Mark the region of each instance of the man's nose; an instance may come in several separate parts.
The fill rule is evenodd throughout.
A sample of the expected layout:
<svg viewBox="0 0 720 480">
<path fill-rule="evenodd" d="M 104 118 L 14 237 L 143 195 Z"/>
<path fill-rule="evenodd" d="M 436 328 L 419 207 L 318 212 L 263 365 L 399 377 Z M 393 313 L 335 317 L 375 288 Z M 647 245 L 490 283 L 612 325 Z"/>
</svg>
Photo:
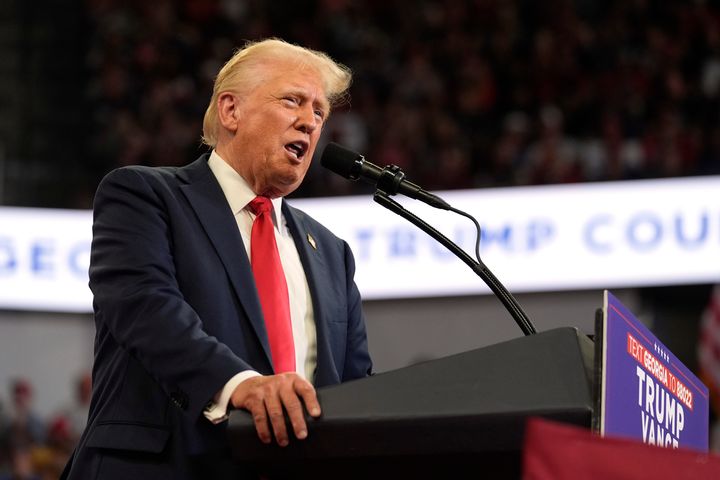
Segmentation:
<svg viewBox="0 0 720 480">
<path fill-rule="evenodd" d="M 321 121 L 315 113 L 315 108 L 310 104 L 305 104 L 299 110 L 298 117 L 296 121 L 296 128 L 308 134 L 311 133 L 321 126 Z"/>
</svg>

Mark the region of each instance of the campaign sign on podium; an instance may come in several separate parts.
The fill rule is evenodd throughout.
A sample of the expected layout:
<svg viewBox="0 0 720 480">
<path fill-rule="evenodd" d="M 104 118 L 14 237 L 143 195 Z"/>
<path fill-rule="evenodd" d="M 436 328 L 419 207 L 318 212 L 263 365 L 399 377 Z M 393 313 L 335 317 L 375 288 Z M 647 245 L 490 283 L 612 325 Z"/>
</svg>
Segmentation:
<svg viewBox="0 0 720 480">
<path fill-rule="evenodd" d="M 674 356 L 672 352 L 660 341 L 610 292 L 605 291 L 602 324 L 602 353 L 600 407 L 600 431 L 603 436 L 617 436 L 638 439 L 648 444 L 676 448 L 688 448 L 703 451 L 708 451 L 709 401 L 708 388 Z"/>
</svg>

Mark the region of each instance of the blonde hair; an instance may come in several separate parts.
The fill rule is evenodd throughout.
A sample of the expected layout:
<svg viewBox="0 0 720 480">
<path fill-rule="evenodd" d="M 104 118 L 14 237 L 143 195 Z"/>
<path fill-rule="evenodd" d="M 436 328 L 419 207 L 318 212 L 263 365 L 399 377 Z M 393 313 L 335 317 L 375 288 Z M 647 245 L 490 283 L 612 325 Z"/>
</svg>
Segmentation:
<svg viewBox="0 0 720 480">
<path fill-rule="evenodd" d="M 261 41 L 249 42 L 242 48 L 237 50 L 221 69 L 216 77 L 210 102 L 203 119 L 203 143 L 211 147 L 216 147 L 220 127 L 217 108 L 218 97 L 222 92 L 232 91 L 243 94 L 250 91 L 263 81 L 262 75 L 258 75 L 259 68 L 275 62 L 293 62 L 300 68 L 311 68 L 318 72 L 323 83 L 325 94 L 332 108 L 346 100 L 352 77 L 350 69 L 346 66 L 335 61 L 325 53 L 298 46 L 276 38 L 271 38 Z"/>
</svg>

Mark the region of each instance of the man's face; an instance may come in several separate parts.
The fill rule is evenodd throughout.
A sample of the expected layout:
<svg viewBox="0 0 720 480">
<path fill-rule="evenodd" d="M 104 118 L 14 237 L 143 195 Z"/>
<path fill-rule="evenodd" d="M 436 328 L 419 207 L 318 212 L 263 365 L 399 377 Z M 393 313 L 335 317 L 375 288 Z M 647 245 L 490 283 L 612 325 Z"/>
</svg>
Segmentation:
<svg viewBox="0 0 720 480">
<path fill-rule="evenodd" d="M 319 74 L 310 69 L 300 69 L 286 63 L 276 63 L 260 71 L 262 81 L 249 93 L 236 95 L 236 111 L 237 125 L 227 149 L 223 149 L 218 152 L 250 185 L 257 194 L 272 197 L 284 196 L 294 191 L 301 183 L 309 167 L 325 120 L 329 112 L 329 103 L 326 97 Z"/>
</svg>

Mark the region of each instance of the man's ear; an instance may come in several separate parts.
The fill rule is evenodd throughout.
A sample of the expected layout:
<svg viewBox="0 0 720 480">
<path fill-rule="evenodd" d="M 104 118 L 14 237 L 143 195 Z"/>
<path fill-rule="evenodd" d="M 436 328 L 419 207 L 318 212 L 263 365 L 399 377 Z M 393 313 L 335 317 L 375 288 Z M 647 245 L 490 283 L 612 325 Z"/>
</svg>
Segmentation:
<svg viewBox="0 0 720 480">
<path fill-rule="evenodd" d="M 239 98 L 231 92 L 223 92 L 219 94 L 217 102 L 218 116 L 220 124 L 226 129 L 234 133 L 237 130 L 239 121 Z"/>
</svg>

